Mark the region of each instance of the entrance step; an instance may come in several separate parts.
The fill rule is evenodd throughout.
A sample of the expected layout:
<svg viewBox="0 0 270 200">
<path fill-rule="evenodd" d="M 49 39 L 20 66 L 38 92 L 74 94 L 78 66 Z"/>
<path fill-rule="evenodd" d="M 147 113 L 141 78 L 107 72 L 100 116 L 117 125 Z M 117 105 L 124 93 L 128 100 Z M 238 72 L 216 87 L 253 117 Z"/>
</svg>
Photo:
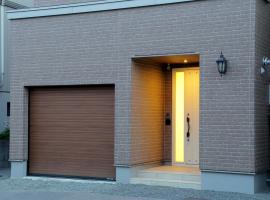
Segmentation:
<svg viewBox="0 0 270 200">
<path fill-rule="evenodd" d="M 184 168 L 178 167 L 180 168 L 169 166 L 163 166 L 165 167 L 161 167 L 146 169 L 138 172 L 136 177 L 131 178 L 130 183 L 133 184 L 142 184 L 146 185 L 163 186 L 175 187 L 180 188 L 185 188 L 201 190 L 201 176 L 199 171 L 197 168 L 191 169 L 193 168 Z"/>
<path fill-rule="evenodd" d="M 197 182 L 180 181 L 172 180 L 155 179 L 145 178 L 132 178 L 130 181 L 131 184 L 139 184 L 155 186 L 164 186 L 180 188 L 194 189 L 199 190 L 201 189 L 201 184 Z"/>
<path fill-rule="evenodd" d="M 165 180 L 182 181 L 195 182 L 199 182 L 201 181 L 201 177 L 200 175 L 192 174 L 181 173 L 169 172 L 157 172 L 141 171 L 143 172 L 139 172 L 137 177 L 140 178 L 158 179 Z"/>
</svg>

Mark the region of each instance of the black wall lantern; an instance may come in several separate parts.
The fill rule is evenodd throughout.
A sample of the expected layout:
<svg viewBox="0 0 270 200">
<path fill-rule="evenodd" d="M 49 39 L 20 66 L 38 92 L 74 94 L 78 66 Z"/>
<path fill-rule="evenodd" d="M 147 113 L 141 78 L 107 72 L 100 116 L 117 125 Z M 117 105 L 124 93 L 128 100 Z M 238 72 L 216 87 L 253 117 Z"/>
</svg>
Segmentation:
<svg viewBox="0 0 270 200">
<path fill-rule="evenodd" d="M 261 69 L 261 73 L 262 75 L 266 73 L 267 73 L 268 69 L 267 71 L 267 66 L 270 66 L 270 59 L 267 57 L 263 57 Z"/>
<path fill-rule="evenodd" d="M 225 74 L 227 70 L 227 61 L 222 52 L 221 52 L 220 56 L 216 62 L 217 64 L 218 70 L 221 76 L 225 75 Z"/>
</svg>

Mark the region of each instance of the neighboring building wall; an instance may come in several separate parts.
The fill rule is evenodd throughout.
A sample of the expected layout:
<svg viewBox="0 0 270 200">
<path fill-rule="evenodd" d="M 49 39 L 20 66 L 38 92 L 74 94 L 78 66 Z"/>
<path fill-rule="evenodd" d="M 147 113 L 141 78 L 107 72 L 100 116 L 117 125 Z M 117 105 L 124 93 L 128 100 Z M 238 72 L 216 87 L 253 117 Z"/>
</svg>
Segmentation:
<svg viewBox="0 0 270 200">
<path fill-rule="evenodd" d="M 0 115 L 0 132 L 2 132 L 5 128 L 9 127 L 9 117 L 7 115 L 7 102 L 9 102 L 9 92 L 0 92 L 0 112 L 1 110 Z"/>
<path fill-rule="evenodd" d="M 261 76 L 260 70 L 262 63 L 262 57 L 266 56 L 270 57 L 270 5 L 267 6 L 264 1 L 256 1 L 256 40 L 255 44 L 256 46 L 256 50 L 255 75 L 255 119 L 256 149 L 256 160 L 255 167 L 257 172 L 266 171 L 269 167 L 269 141 L 268 118 L 269 91 L 268 87 L 269 83 L 270 69 L 267 75 Z"/>
<path fill-rule="evenodd" d="M 2 82 L 0 81 L 0 132 L 5 128 L 7 128 L 9 124 L 9 118 L 7 115 L 7 102 L 9 102 L 9 93 L 10 89 L 9 84 L 9 72 L 7 58 L 8 37 L 7 28 L 7 18 L 5 12 L 5 11 L 9 10 L 8 8 L 4 6 L 0 6 L 1 10 L 0 11 L 0 20 L 1 18 L 0 25 L 0 31 L 1 29 L 0 36 L 0 77 L 1 75 L 0 79 L 2 78 Z"/>
<path fill-rule="evenodd" d="M 49 6 L 62 5 L 76 3 L 82 3 L 91 2 L 104 1 L 102 0 L 34 0 L 34 6 L 37 7 Z"/>
<path fill-rule="evenodd" d="M 148 7 L 71 15 L 14 20 L 10 21 L 11 39 L 11 86 L 12 94 L 11 149 L 10 160 L 27 160 L 27 112 L 28 107 L 26 86 L 95 84 L 102 83 L 115 83 L 116 87 L 116 138 L 115 165 L 122 165 L 135 164 L 131 161 L 132 149 L 130 144 L 137 141 L 131 141 L 130 127 L 131 83 L 131 58 L 135 55 L 171 54 L 176 53 L 195 52 L 200 53 L 201 80 L 200 143 L 200 169 L 205 170 L 242 172 L 246 173 L 255 172 L 255 165 L 254 90 L 255 12 L 255 0 L 209 0 Z M 228 73 L 222 77 L 218 74 L 216 62 L 222 50 L 229 62 Z M 137 156 L 136 160 L 145 160 Z"/>
<path fill-rule="evenodd" d="M 146 64 L 133 62 L 132 67 L 132 71 L 131 75 L 132 81 L 131 110 L 131 121 L 130 125 L 131 131 L 131 164 L 138 164 L 154 162 L 161 162 L 163 159 L 163 143 L 164 121 L 164 75 L 161 67 L 157 65 Z"/>
</svg>

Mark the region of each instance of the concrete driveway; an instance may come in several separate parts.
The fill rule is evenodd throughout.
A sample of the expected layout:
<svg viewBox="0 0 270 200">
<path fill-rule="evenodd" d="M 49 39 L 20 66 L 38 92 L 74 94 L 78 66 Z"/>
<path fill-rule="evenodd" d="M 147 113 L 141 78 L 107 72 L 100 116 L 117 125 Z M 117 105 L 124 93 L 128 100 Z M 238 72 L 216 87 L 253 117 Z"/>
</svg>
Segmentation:
<svg viewBox="0 0 270 200">
<path fill-rule="evenodd" d="M 0 199 L 3 200 L 87 200 L 91 199 L 96 200 L 157 200 L 159 199 L 135 197 L 130 197 L 113 195 L 109 195 L 97 194 L 81 192 L 1 192 Z"/>
<path fill-rule="evenodd" d="M 240 200 L 270 200 L 270 192 L 267 192 L 254 195 L 248 195 L 236 193 L 230 193 L 207 191 L 203 191 L 187 189 L 182 189 L 167 187 L 157 187 L 141 185 L 127 185 L 117 184 L 113 182 L 107 182 L 83 180 L 56 179 L 50 178 L 45 178 L 33 177 L 18 179 L 8 179 L 9 171 L 0 170 L 0 174 L 5 174 L 4 177 L 0 178 L 0 200 L 93 200 L 166 200 Z"/>
</svg>

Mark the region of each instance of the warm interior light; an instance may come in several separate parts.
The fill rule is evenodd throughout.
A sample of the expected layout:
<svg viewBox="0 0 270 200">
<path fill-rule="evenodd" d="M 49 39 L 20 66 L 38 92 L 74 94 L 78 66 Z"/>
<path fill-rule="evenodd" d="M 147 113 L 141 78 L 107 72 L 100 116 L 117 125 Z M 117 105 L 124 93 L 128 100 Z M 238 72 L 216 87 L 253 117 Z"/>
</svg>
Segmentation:
<svg viewBox="0 0 270 200">
<path fill-rule="evenodd" d="M 176 72 L 175 87 L 175 134 L 175 161 L 178 162 L 184 162 L 184 81 L 185 77 L 184 76 L 184 72 Z"/>
<path fill-rule="evenodd" d="M 186 59 L 185 58 L 184 63 L 188 63 L 188 60 Z"/>
</svg>

